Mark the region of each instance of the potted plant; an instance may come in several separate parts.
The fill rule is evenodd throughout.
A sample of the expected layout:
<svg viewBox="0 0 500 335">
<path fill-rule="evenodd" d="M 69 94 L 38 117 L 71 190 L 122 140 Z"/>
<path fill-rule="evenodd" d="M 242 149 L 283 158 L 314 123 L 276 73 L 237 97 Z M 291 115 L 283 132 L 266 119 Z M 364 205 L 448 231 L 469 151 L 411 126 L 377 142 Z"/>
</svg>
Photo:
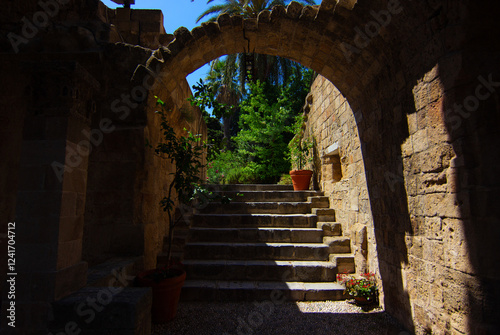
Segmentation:
<svg viewBox="0 0 500 335">
<path fill-rule="evenodd" d="M 377 301 L 378 291 L 374 273 L 366 273 L 360 274 L 361 278 L 357 278 L 352 275 L 345 273 L 337 274 L 337 281 L 345 286 L 345 289 L 344 293 L 347 293 L 355 299 L 357 304 L 362 305 L 372 304 Z"/>
<path fill-rule="evenodd" d="M 295 131 L 295 137 L 289 142 L 290 156 L 293 169 L 289 172 L 292 179 L 292 183 L 295 191 L 302 190 L 308 190 L 313 172 L 310 170 L 305 170 L 304 168 L 306 164 L 312 161 L 311 149 L 313 148 L 313 142 L 311 138 L 304 136 L 304 129 L 305 125 L 303 116 L 299 116 L 293 128 Z"/>
<path fill-rule="evenodd" d="M 174 130 L 169 123 L 165 112 L 165 103 L 158 98 L 157 104 L 162 107 L 162 111 L 157 111 L 161 118 L 162 141 L 156 145 L 155 153 L 161 157 L 170 160 L 175 170 L 171 173 L 172 177 L 167 189 L 167 195 L 161 200 L 160 205 L 167 214 L 169 235 L 168 242 L 168 261 L 165 267 L 144 271 L 137 276 L 137 282 L 140 286 L 153 287 L 152 318 L 154 323 L 164 323 L 172 320 L 175 316 L 181 290 L 186 277 L 186 273 L 179 264 L 174 265 L 171 260 L 174 229 L 181 219 L 183 215 L 175 215 L 176 205 L 189 204 L 192 200 L 201 180 L 199 171 L 203 166 L 202 162 L 203 146 L 200 136 L 187 132 L 187 136 L 177 136 Z M 152 147 L 148 142 L 147 146 Z"/>
</svg>

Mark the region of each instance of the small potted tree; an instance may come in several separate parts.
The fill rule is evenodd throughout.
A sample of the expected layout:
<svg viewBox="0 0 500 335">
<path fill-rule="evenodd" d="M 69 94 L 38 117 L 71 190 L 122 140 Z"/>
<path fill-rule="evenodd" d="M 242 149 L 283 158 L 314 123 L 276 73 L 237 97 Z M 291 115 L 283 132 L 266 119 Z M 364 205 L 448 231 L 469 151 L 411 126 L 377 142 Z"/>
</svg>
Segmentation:
<svg viewBox="0 0 500 335">
<path fill-rule="evenodd" d="M 168 186 L 167 195 L 161 200 L 160 205 L 167 214 L 169 235 L 168 242 L 168 261 L 167 266 L 142 272 L 137 277 L 137 282 L 139 286 L 151 287 L 153 291 L 152 314 L 152 323 L 166 323 L 175 317 L 181 290 L 186 277 L 186 273 L 179 264 L 174 266 L 171 259 L 174 229 L 181 219 L 183 215 L 175 215 L 176 205 L 188 204 L 193 200 L 201 182 L 200 170 L 203 166 L 202 157 L 204 148 L 200 136 L 187 132 L 187 136 L 177 136 L 174 130 L 169 123 L 165 111 L 165 103 L 158 98 L 157 103 L 163 110 L 155 112 L 161 116 L 162 141 L 156 145 L 155 153 L 161 157 L 170 160 L 175 170 L 171 173 L 172 178 Z M 152 147 L 148 142 L 147 146 Z"/>
<path fill-rule="evenodd" d="M 312 156 L 311 151 L 313 147 L 313 140 L 309 137 L 304 137 L 304 131 L 305 125 L 303 116 L 299 116 L 293 128 L 296 135 L 294 137 L 289 143 L 290 155 L 292 165 L 292 169 L 290 172 L 293 186 L 295 191 L 304 190 L 308 190 L 313 172 L 313 171 L 304 169 L 305 165 L 312 161 Z"/>
</svg>

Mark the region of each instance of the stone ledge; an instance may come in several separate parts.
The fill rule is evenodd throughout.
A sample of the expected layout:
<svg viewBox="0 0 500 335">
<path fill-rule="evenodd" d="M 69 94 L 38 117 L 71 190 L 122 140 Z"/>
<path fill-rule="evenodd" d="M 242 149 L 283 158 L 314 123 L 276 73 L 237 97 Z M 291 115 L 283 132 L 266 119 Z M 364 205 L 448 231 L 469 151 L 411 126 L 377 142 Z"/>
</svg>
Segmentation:
<svg viewBox="0 0 500 335">
<path fill-rule="evenodd" d="M 152 294 L 150 288 L 140 288 L 86 287 L 52 304 L 54 318 L 50 322 L 49 330 L 56 334 L 70 330 L 77 334 L 79 329 L 85 334 L 151 334 L 151 314 Z"/>
<path fill-rule="evenodd" d="M 88 269 L 87 280 L 87 286 L 99 287 L 104 286 L 110 286 L 119 287 L 130 286 L 132 279 L 143 267 L 143 257 L 135 257 L 133 258 L 115 258 Z"/>
</svg>

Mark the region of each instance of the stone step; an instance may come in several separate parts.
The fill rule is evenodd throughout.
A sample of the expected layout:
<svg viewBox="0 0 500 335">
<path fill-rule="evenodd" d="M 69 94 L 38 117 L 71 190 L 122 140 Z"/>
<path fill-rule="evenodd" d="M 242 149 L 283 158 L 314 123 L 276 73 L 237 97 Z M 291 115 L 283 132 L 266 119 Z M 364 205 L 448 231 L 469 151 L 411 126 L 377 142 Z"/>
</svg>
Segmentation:
<svg viewBox="0 0 500 335">
<path fill-rule="evenodd" d="M 243 260 L 309 260 L 326 261 L 329 257 L 331 247 L 325 244 L 315 243 L 225 243 L 203 242 L 186 243 L 184 259 L 220 259 Z M 332 240 L 332 246 L 336 246 Z"/>
<path fill-rule="evenodd" d="M 317 224 L 317 228 L 322 230 L 325 237 L 326 236 L 340 236 L 342 235 L 342 231 L 341 224 L 337 222 L 318 222 Z"/>
<path fill-rule="evenodd" d="M 321 222 L 326 222 L 331 221 L 329 222 L 334 222 L 336 218 L 335 215 L 335 210 L 330 208 L 311 208 L 311 213 L 318 216 L 318 221 Z"/>
<path fill-rule="evenodd" d="M 257 260 L 253 261 L 243 260 L 185 260 L 184 265 L 187 273 L 187 277 L 191 280 L 209 279 L 212 280 L 245 280 L 278 281 L 327 282 L 336 281 L 337 269 L 334 263 L 327 261 L 270 261 Z"/>
<path fill-rule="evenodd" d="M 355 273 L 355 259 L 353 254 L 330 254 L 329 258 L 330 262 L 334 264 L 339 274 L 340 273 Z"/>
<path fill-rule="evenodd" d="M 330 207 L 330 198 L 326 197 L 322 195 L 318 195 L 316 196 L 308 197 L 306 201 L 311 203 L 311 207 L 318 208 L 326 208 Z"/>
<path fill-rule="evenodd" d="M 335 211 L 329 207 L 329 198 L 316 191 L 305 191 L 293 192 L 289 186 L 265 185 L 211 185 L 209 189 L 232 198 L 231 204 L 224 204 L 208 199 L 194 215 L 184 249 L 183 257 L 188 279 L 182 291 L 182 299 L 186 301 L 217 301 L 270 300 L 275 296 L 284 300 L 334 300 L 345 299 L 342 286 L 335 283 L 337 272 L 354 272 L 354 258 L 351 253 L 350 240 L 342 236 L 341 225 L 335 221 Z M 158 256 L 158 263 L 166 262 L 166 254 Z"/>
<path fill-rule="evenodd" d="M 213 228 L 193 227 L 190 232 L 189 238 L 189 242 L 286 242 L 309 243 L 322 243 L 324 234 L 324 226 L 321 228 Z"/>
<path fill-rule="evenodd" d="M 308 202 L 308 197 L 318 197 L 323 195 L 323 192 L 317 191 L 220 191 L 216 193 L 226 196 L 234 202 L 279 202 L 283 201 L 288 202 Z M 213 201 L 216 203 L 218 201 Z"/>
<path fill-rule="evenodd" d="M 335 215 L 335 209 L 329 208 L 312 208 L 311 210 L 312 214 L 319 215 L 317 216 L 324 215 Z"/>
<path fill-rule="evenodd" d="M 284 191 L 293 192 L 293 185 L 262 184 L 230 184 L 222 185 L 210 184 L 206 185 L 207 189 L 215 192 L 232 191 L 240 192 L 253 191 Z"/>
<path fill-rule="evenodd" d="M 202 227 L 225 228 L 229 227 L 233 228 L 268 227 L 282 227 L 305 228 L 316 228 L 317 216 L 312 214 L 291 214 L 287 215 L 283 214 L 197 214 L 193 216 L 192 227 Z"/>
<path fill-rule="evenodd" d="M 326 212 L 316 211 L 314 210 L 319 210 L 319 208 L 314 208 L 313 210 L 313 214 L 317 216 L 318 223 L 319 222 L 335 222 L 336 218 L 334 210 L 333 210 Z M 317 212 L 319 214 L 314 214 Z"/>
<path fill-rule="evenodd" d="M 330 254 L 338 254 L 351 253 L 351 250 L 350 239 L 346 237 L 338 236 L 327 236 L 323 238 L 323 243 L 327 245 L 328 245 Z"/>
<path fill-rule="evenodd" d="M 285 301 L 312 301 L 341 300 L 346 299 L 343 287 L 337 283 L 329 282 L 326 283 L 322 282 L 317 283 L 313 282 L 279 282 L 257 281 L 221 281 L 187 280 L 182 290 L 181 296 L 181 300 L 186 301 L 265 301 L 268 303 L 273 303 L 277 305 Z"/>
<path fill-rule="evenodd" d="M 228 204 L 210 203 L 199 211 L 198 209 L 198 213 L 209 214 L 304 214 L 311 213 L 311 203 L 303 202 L 232 202 Z"/>
</svg>

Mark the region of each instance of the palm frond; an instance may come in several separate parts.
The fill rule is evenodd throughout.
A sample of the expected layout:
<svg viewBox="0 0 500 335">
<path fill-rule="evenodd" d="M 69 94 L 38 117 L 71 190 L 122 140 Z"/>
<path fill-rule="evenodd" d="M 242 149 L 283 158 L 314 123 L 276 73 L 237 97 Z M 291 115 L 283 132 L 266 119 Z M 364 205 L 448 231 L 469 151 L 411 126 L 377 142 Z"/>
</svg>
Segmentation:
<svg viewBox="0 0 500 335">
<path fill-rule="evenodd" d="M 206 10 L 199 16 L 198 17 L 196 21 L 197 23 L 207 16 L 214 14 L 218 14 L 214 16 L 216 17 L 223 13 L 226 6 L 224 5 L 216 5 L 211 7 Z"/>
</svg>

